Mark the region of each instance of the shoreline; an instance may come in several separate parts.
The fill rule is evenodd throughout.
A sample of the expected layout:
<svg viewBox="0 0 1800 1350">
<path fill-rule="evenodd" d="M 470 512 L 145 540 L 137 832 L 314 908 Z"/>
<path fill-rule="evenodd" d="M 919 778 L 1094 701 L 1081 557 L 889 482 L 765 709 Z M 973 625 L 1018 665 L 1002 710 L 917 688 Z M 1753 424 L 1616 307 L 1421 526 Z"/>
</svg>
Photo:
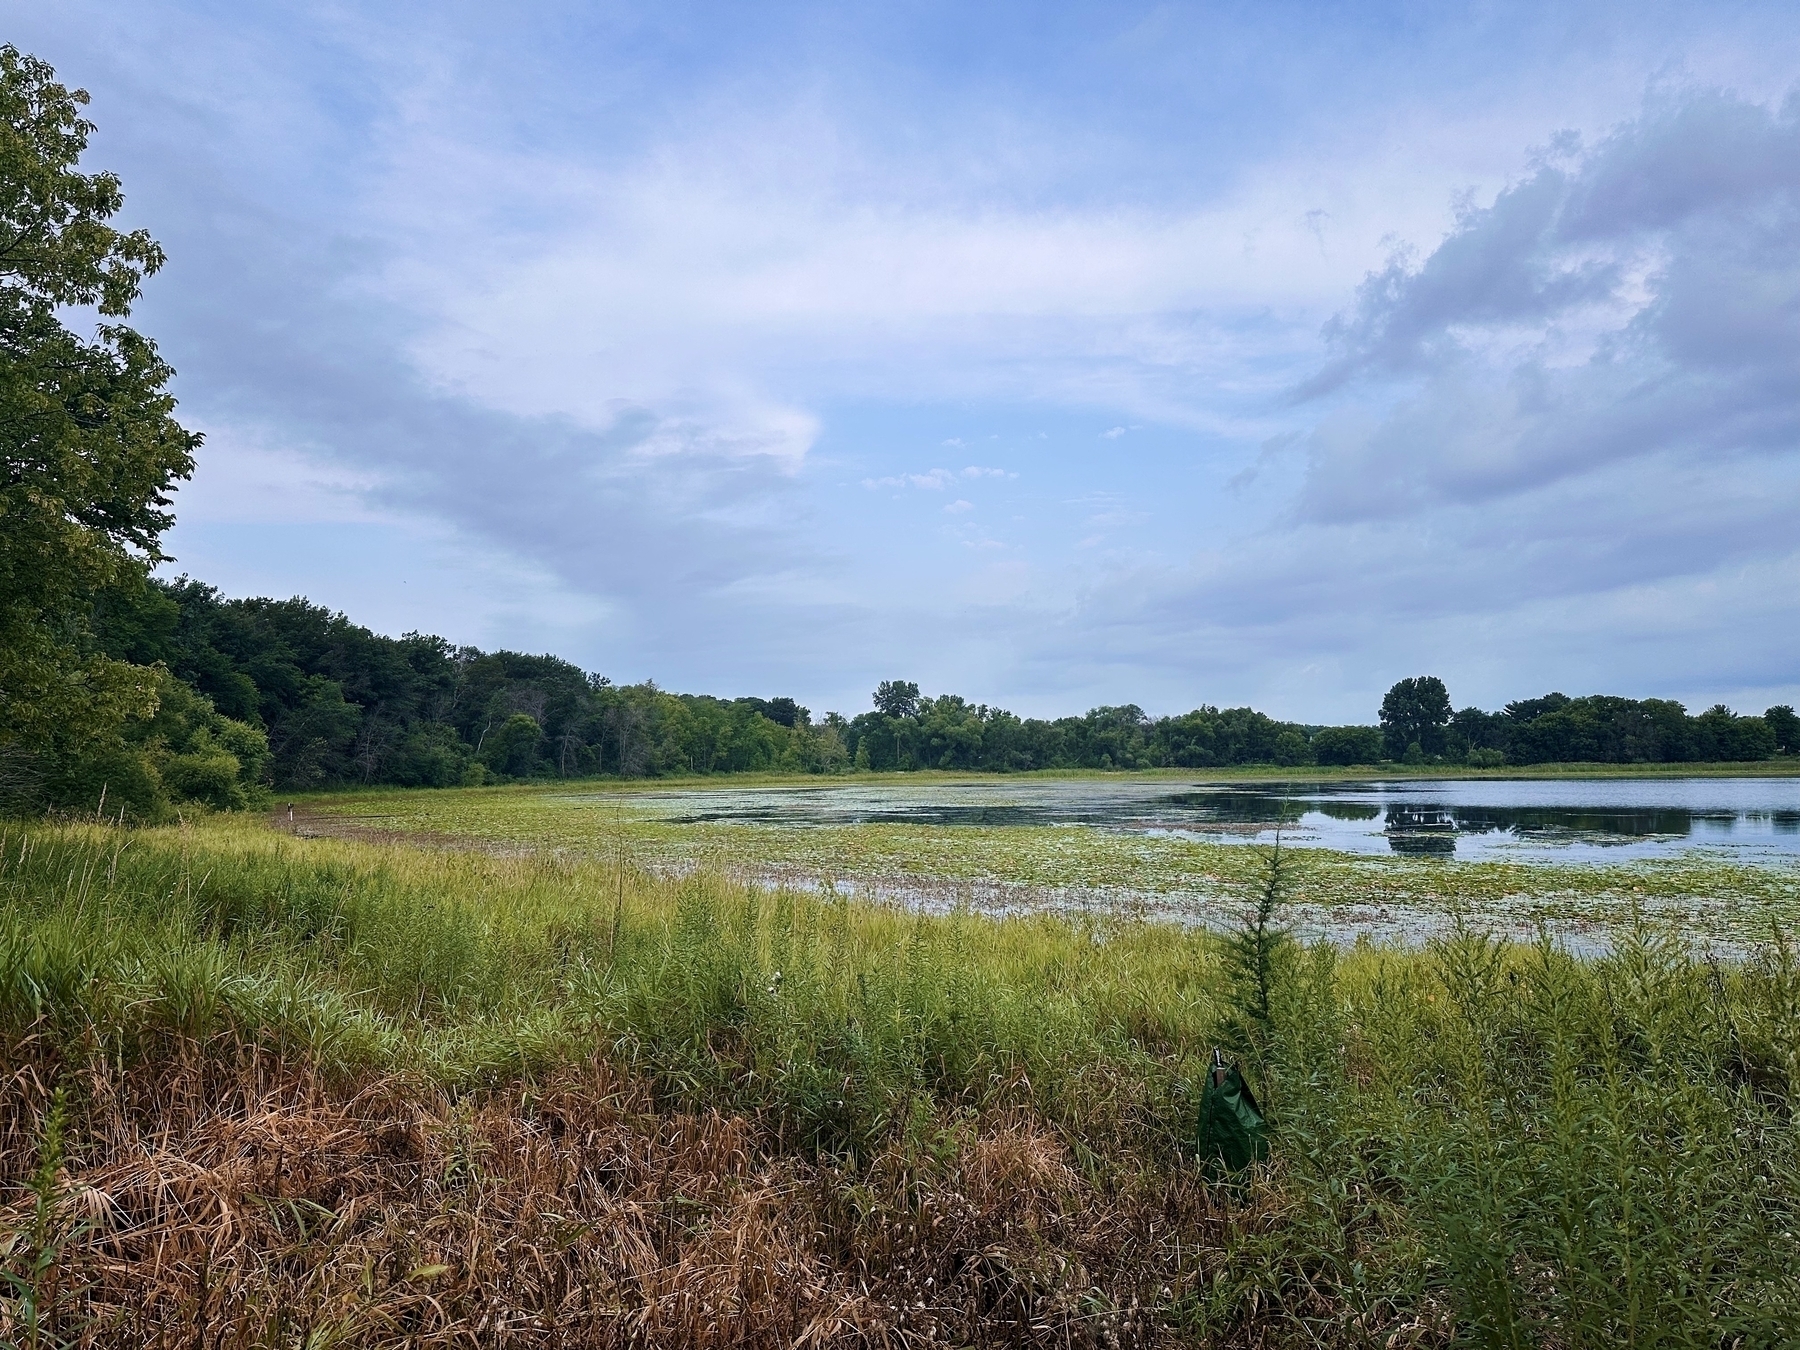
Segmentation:
<svg viewBox="0 0 1800 1350">
<path fill-rule="evenodd" d="M 1691 778 L 1755 779 L 1800 777 L 1800 755 L 1764 761 L 1621 764 L 1566 762 L 1481 768 L 1463 765 L 1295 766 L 1242 766 L 1129 770 L 1049 769 L 1011 773 L 933 769 L 826 774 L 749 772 L 621 778 L 612 776 L 536 779 L 471 786 L 428 787 L 385 784 L 306 789 L 275 794 L 284 801 L 304 802 L 405 793 L 521 793 L 566 790 L 639 792 L 655 788 L 768 787 L 842 784 L 1043 781 L 1181 781 L 1203 783 L 1309 783 L 1421 781 L 1642 780 L 1664 781 Z"/>
</svg>

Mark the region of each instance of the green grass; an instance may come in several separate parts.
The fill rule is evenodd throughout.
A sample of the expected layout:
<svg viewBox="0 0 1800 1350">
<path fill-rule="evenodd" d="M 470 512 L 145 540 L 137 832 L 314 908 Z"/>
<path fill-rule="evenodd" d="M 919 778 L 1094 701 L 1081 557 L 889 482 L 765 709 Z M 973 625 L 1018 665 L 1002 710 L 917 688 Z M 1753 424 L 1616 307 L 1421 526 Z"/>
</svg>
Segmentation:
<svg viewBox="0 0 1800 1350">
<path fill-rule="evenodd" d="M 302 801 L 318 819 L 307 828 L 374 832 L 443 843 L 477 843 L 493 849 L 600 857 L 625 841 L 644 865 L 672 871 L 698 866 L 731 869 L 766 882 L 812 885 L 833 881 L 940 908 L 959 901 L 989 911 L 1134 913 L 1217 926 L 1231 922 L 1256 889 L 1261 865 L 1255 850 L 1242 846 L 1069 827 L 875 824 L 794 827 L 736 822 L 679 823 L 657 817 L 640 798 L 670 784 L 593 789 L 541 786 L 335 795 Z M 1800 866 L 1747 866 L 1705 853 L 1620 865 L 1525 863 L 1360 855 L 1298 849 L 1290 898 L 1305 929 L 1345 939 L 1360 927 L 1419 940 L 1448 931 L 1453 915 L 1478 928 L 1527 939 L 1543 924 L 1574 940 L 1596 941 L 1639 909 L 1675 924 L 1696 941 L 1746 951 L 1766 940 L 1772 925 L 1800 923 Z"/>
<path fill-rule="evenodd" d="M 121 833 L 90 826 L 15 829 L 0 842 L 5 1008 L 12 1032 L 42 1022 L 131 1054 L 169 1034 L 202 1039 L 224 1028 L 255 1027 L 270 1043 L 318 1055 L 343 1068 L 406 1069 L 454 1083 L 513 1073 L 602 1029 L 637 1059 L 661 1064 L 672 1027 L 705 1040 L 689 1013 L 768 1028 L 776 1039 L 746 1062 L 753 1078 L 787 1055 L 788 1021 L 862 1024 L 872 1064 L 900 1053 L 886 1038 L 911 1004 L 979 989 L 983 1037 L 1010 1046 L 1029 1028 L 1054 1050 L 1033 1068 L 1109 1058 L 1140 1036 L 1162 1045 L 1193 1034 L 1194 1007 L 1152 999 L 1207 961 L 1204 941 L 1134 927 L 1081 930 L 1048 918 L 995 925 L 968 915 L 936 920 L 810 894 L 770 894 L 714 876 L 665 878 L 588 861 L 293 840 L 244 823 L 217 819 L 179 830 Z M 963 953 L 981 946 L 980 970 Z M 975 1070 L 958 1059 L 957 1080 Z"/>
<path fill-rule="evenodd" d="M 1800 1149 L 1792 1112 L 1800 1082 L 1800 968 L 1782 940 L 1732 965 L 1697 959 L 1662 927 L 1626 922 L 1605 959 L 1579 961 L 1547 942 L 1511 946 L 1462 929 L 1420 951 L 1280 947 L 1266 1026 L 1244 1022 L 1246 993 L 1207 934 L 1128 918 L 935 916 L 741 884 L 714 868 L 663 877 L 578 851 L 495 854 L 286 837 L 243 820 L 211 819 L 180 829 L 121 832 L 95 826 L 13 826 L 0 839 L 0 1025 L 12 1064 L 29 1055 L 45 1074 L 95 1056 L 120 1065 L 253 1043 L 349 1078 L 372 1073 L 459 1093 L 530 1080 L 602 1048 L 673 1103 L 745 1112 L 764 1122 L 775 1147 L 835 1161 L 851 1191 L 867 1158 L 897 1142 L 928 1150 L 948 1130 L 1008 1108 L 1041 1118 L 1103 1187 L 1154 1184 L 1188 1173 L 1198 1088 L 1211 1047 L 1222 1042 L 1244 1054 L 1275 1124 L 1274 1161 L 1256 1185 L 1260 1215 L 1197 1267 L 1213 1274 L 1171 1288 L 1161 1315 L 1197 1341 L 1252 1325 L 1294 1345 L 1456 1340 L 1477 1345 L 1778 1345 L 1800 1321 Z"/>
</svg>

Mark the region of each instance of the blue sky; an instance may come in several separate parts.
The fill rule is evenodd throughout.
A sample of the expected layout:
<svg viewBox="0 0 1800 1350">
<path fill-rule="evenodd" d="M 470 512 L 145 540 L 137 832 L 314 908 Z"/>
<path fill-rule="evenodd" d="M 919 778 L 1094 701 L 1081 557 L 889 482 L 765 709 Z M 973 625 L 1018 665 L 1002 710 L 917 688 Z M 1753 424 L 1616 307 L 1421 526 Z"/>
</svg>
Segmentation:
<svg viewBox="0 0 1800 1350">
<path fill-rule="evenodd" d="M 176 364 L 183 418 L 208 438 L 169 544 L 182 568 L 235 594 L 304 594 L 378 628 L 561 654 L 593 670 L 682 690 L 795 695 L 815 709 L 861 710 L 875 681 L 893 676 L 1039 715 L 1133 700 L 1154 712 L 1245 702 L 1304 721 L 1366 720 L 1394 678 L 1438 672 L 1460 706 L 1564 689 L 1762 707 L 1800 692 L 1800 29 L 1786 5 L 275 5 L 268 3 L 6 4 L 7 37 L 93 93 L 91 163 L 122 173 L 130 224 L 149 226 L 172 257 L 133 317 Z"/>
</svg>

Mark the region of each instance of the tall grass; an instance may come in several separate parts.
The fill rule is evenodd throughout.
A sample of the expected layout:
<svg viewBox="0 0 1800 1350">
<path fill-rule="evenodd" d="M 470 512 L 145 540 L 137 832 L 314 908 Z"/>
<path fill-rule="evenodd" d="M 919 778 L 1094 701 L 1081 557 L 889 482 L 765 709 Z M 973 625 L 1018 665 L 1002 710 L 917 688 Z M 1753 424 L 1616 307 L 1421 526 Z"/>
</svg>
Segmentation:
<svg viewBox="0 0 1800 1350">
<path fill-rule="evenodd" d="M 1338 1278 L 1354 1282 L 1363 1252 L 1418 1250 L 1393 1292 L 1414 1283 L 1446 1293 L 1462 1340 L 1482 1346 L 1784 1344 L 1800 1321 L 1800 1163 L 1791 1113 L 1800 1018 L 1794 961 L 1784 946 L 1729 974 L 1692 959 L 1665 936 L 1627 928 L 1609 959 L 1580 963 L 1545 941 L 1522 951 L 1464 931 L 1415 959 L 1386 954 L 1316 969 L 1291 989 L 1279 1108 L 1292 1180 L 1307 1195 L 1330 1196 Z M 1339 1000 L 1335 1017 L 1317 995 L 1327 978 Z"/>
<path fill-rule="evenodd" d="M 822 1073 L 851 1077 L 861 1114 L 927 1090 L 975 1100 L 972 1087 L 1018 1070 L 1042 1075 L 1046 1091 L 1066 1076 L 1199 1041 L 1213 1014 L 1204 974 L 1215 964 L 1210 944 L 1198 936 L 1032 919 L 1000 924 L 967 916 L 921 918 L 819 894 L 767 893 L 708 875 L 671 880 L 602 865 L 300 841 L 221 822 L 198 830 L 126 833 L 95 827 L 14 830 L 0 839 L 0 1026 L 16 1034 L 30 1026 L 131 1056 L 170 1034 L 198 1041 L 224 1029 L 318 1057 L 329 1068 L 407 1069 L 455 1086 L 530 1069 L 535 1054 L 554 1057 L 602 1038 L 679 1090 L 688 1078 L 709 1099 L 728 1088 L 745 1102 L 818 1106 L 821 1141 L 880 1134 L 872 1118 L 834 1135 L 825 1119 L 846 1120 L 840 1096 L 808 1085 Z"/>
<path fill-rule="evenodd" d="M 611 863 L 288 839 L 241 823 L 214 821 L 176 831 L 17 826 L 0 837 L 0 1053 L 9 1082 L 76 1083 L 98 1062 L 111 1072 L 255 1052 L 347 1084 L 370 1082 L 470 1106 L 572 1073 L 599 1052 L 671 1110 L 725 1110 L 752 1123 L 760 1148 L 836 1176 L 835 1221 L 864 1236 L 919 1200 L 915 1181 L 891 1191 L 877 1179 L 963 1156 L 1000 1120 L 1048 1130 L 1101 1210 L 1134 1194 L 1188 1195 L 1140 1260 L 1154 1312 L 1136 1325 L 1139 1339 L 1293 1344 L 1780 1345 L 1800 1323 L 1800 1166 L 1792 1110 L 1800 1080 L 1800 966 L 1779 933 L 1755 961 L 1714 965 L 1642 922 L 1627 923 L 1606 959 L 1578 961 L 1546 941 L 1520 948 L 1462 931 L 1422 952 L 1283 948 L 1281 958 L 1247 965 L 1214 938 L 1161 925 L 915 915 L 818 893 L 764 892 L 703 873 L 664 879 Z M 1210 1049 L 1248 1027 L 1276 1144 L 1267 1170 L 1208 1190 L 1186 1151 Z M 26 1187 L 40 1161 L 20 1127 L 7 1137 L 3 1181 Z M 71 1155 L 102 1147 L 80 1124 L 92 1099 L 70 1116 Z"/>
</svg>

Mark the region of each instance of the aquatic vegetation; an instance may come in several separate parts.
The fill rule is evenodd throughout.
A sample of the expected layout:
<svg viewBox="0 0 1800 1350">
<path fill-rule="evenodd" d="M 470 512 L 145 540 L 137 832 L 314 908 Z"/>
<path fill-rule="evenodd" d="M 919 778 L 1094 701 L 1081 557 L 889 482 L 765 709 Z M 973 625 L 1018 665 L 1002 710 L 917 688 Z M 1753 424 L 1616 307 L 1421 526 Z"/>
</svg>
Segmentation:
<svg viewBox="0 0 1800 1350">
<path fill-rule="evenodd" d="M 845 825 L 669 818 L 663 790 L 597 792 L 513 788 L 472 791 L 336 795 L 305 802 L 308 829 L 598 857 L 623 837 L 641 865 L 673 872 L 706 865 L 780 886 L 827 886 L 941 912 L 960 905 L 987 912 L 1157 916 L 1216 928 L 1230 925 L 1256 891 L 1262 863 L 1256 851 L 1235 844 L 1072 826 L 926 825 L 878 822 Z M 1470 926 L 1528 940 L 1543 926 L 1577 948 L 1591 948 L 1636 911 L 1667 920 L 1700 944 L 1745 951 L 1767 940 L 1772 924 L 1800 919 L 1800 867 L 1791 864 L 1751 865 L 1699 850 L 1676 857 L 1629 863 L 1549 863 L 1348 854 L 1296 849 L 1289 896 L 1301 935 L 1421 941 L 1447 932 L 1457 915 Z"/>
</svg>

